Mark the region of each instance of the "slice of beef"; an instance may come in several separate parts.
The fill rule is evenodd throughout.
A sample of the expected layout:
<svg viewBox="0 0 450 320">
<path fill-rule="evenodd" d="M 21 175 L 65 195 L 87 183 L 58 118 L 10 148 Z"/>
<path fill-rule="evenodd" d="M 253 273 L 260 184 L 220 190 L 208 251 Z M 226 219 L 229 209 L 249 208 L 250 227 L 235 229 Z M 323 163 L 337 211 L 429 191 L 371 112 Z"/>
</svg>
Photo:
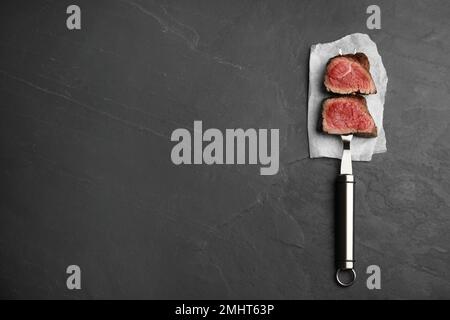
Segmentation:
<svg viewBox="0 0 450 320">
<path fill-rule="evenodd" d="M 355 54 L 339 55 L 330 59 L 327 64 L 324 83 L 327 90 L 334 93 L 341 94 L 353 94 L 357 93 L 366 94 L 373 94 L 377 92 L 375 84 L 370 73 L 370 64 L 367 56 L 363 53 L 357 53 Z"/>
<path fill-rule="evenodd" d="M 373 119 L 369 112 L 365 98 L 358 95 L 352 95 L 350 96 L 333 97 L 324 100 L 322 107 L 322 114 L 321 125 L 322 129 L 325 133 L 338 135 L 353 134 L 364 137 L 377 137 L 377 128 Z"/>
</svg>

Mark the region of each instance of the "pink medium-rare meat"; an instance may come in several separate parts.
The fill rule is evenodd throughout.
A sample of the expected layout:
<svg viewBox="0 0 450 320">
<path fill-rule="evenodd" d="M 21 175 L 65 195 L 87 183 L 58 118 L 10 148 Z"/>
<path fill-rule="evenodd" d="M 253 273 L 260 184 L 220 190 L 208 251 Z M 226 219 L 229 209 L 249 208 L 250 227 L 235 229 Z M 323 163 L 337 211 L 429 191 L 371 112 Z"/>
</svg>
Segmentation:
<svg viewBox="0 0 450 320">
<path fill-rule="evenodd" d="M 333 97 L 324 100 L 322 107 L 322 121 L 321 125 L 322 129 L 325 133 L 338 135 L 353 134 L 364 137 L 377 137 L 377 128 L 373 119 L 368 110 L 365 98 L 361 96 L 352 96 Z"/>
<path fill-rule="evenodd" d="M 373 94 L 377 92 L 375 84 L 370 73 L 370 64 L 367 56 L 363 53 L 357 53 L 355 54 L 339 55 L 330 59 L 327 64 L 326 69 L 324 84 L 327 90 L 327 91 L 339 94 L 353 94 L 357 93 L 366 94 Z"/>
</svg>

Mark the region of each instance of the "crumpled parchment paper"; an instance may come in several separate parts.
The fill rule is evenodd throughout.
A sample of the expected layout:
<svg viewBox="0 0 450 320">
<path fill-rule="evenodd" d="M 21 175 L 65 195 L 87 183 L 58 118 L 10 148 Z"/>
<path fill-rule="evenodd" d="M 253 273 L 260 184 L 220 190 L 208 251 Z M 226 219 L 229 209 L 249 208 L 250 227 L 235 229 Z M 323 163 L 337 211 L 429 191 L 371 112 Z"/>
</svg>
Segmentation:
<svg viewBox="0 0 450 320">
<path fill-rule="evenodd" d="M 388 80 L 387 74 L 377 49 L 376 45 L 367 34 L 355 33 L 344 37 L 334 42 L 312 45 L 310 53 L 309 79 L 308 122 L 308 133 L 310 157 L 315 158 L 323 157 L 336 158 L 340 159 L 342 155 L 342 143 L 340 137 L 325 134 L 318 131 L 318 123 L 321 111 L 322 100 L 332 95 L 325 90 L 323 83 L 325 68 L 329 59 L 339 54 L 339 49 L 341 49 L 343 54 L 358 52 L 363 52 L 368 56 L 370 63 L 370 71 L 376 85 L 377 90 L 377 94 L 363 96 L 366 98 L 369 110 L 378 128 L 378 137 L 374 138 L 366 138 L 354 137 L 351 144 L 352 156 L 352 160 L 357 161 L 371 161 L 373 153 L 382 153 L 387 151 L 385 132 L 383 126 L 383 116 L 385 97 Z"/>
</svg>

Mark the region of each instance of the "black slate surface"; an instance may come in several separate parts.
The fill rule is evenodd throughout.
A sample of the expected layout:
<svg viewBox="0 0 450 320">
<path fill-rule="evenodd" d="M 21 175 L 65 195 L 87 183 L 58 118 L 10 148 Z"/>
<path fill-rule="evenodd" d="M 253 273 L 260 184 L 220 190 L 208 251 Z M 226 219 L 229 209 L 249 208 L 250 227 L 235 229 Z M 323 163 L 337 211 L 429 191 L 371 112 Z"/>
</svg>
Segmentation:
<svg viewBox="0 0 450 320">
<path fill-rule="evenodd" d="M 382 11 L 382 30 L 366 29 L 366 8 L 372 1 L 209 1 L 79 0 L 73 1 L 2 1 L 0 7 L 0 298 L 221 298 L 314 299 L 450 298 L 450 108 L 449 103 L 450 1 L 376 1 Z M 332 41 L 353 32 L 368 33 L 377 44 L 389 77 L 384 121 L 388 142 L 388 153 L 375 156 L 372 162 L 353 164 L 358 178 L 356 228 L 357 283 L 348 290 L 337 287 L 333 278 L 333 184 L 339 163 L 333 159 L 308 159 L 306 112 L 309 47 L 315 43 Z M 260 176 L 258 166 L 174 166 L 170 160 L 170 133 L 177 128 L 192 128 L 193 120 L 202 120 L 205 127 L 226 128 L 280 128 L 280 172 L 274 176 Z M 66 7 L 74 2 L 82 9 L 82 30 L 70 32 L 66 27 Z M 373 263 L 382 267 L 382 290 L 367 290 L 365 268 Z M 67 290 L 65 268 L 74 263 L 82 269 L 82 291 Z"/>
</svg>

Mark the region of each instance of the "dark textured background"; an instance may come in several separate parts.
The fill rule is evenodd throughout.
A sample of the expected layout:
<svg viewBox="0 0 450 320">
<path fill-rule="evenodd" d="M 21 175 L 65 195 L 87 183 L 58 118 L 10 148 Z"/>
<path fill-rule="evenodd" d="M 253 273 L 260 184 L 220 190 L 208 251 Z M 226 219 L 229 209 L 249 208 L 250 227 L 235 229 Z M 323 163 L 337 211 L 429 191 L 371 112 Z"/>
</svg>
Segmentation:
<svg viewBox="0 0 450 320">
<path fill-rule="evenodd" d="M 382 31 L 366 30 L 366 8 L 373 1 L 118 1 L 1 1 L 0 18 L 0 194 L 0 297 L 7 298 L 393 298 L 450 298 L 450 87 L 450 1 L 376 1 L 382 10 Z M 333 182 L 339 165 L 335 159 L 308 160 L 306 114 L 309 47 L 312 43 L 332 41 L 352 32 L 367 32 L 377 44 L 390 78 L 384 115 L 389 153 L 374 156 L 373 162 L 354 164 L 357 177 L 356 252 L 359 281 L 350 289 L 337 288 L 333 279 Z M 259 176 L 259 166 L 174 166 L 170 160 L 170 132 L 179 127 L 191 128 L 194 120 L 203 120 L 204 128 L 280 128 L 280 173 L 275 176 Z M 65 25 L 67 5 L 77 3 L 82 9 L 82 31 L 68 31 Z M 365 284 L 365 268 L 374 263 L 382 268 L 382 290 L 369 291 Z M 67 291 L 65 268 L 72 263 L 82 268 L 82 291 Z"/>
</svg>

